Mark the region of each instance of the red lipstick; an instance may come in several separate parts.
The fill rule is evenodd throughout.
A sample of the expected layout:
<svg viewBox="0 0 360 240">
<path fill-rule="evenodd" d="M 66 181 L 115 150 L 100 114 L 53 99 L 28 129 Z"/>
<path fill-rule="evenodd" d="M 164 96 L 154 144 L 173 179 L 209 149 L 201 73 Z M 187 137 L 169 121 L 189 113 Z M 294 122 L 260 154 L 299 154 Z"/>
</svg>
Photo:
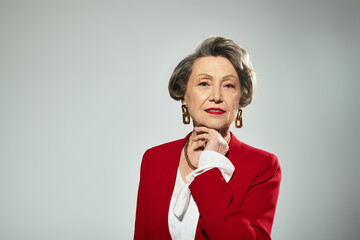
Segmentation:
<svg viewBox="0 0 360 240">
<path fill-rule="evenodd" d="M 204 110 L 206 111 L 206 112 L 210 114 L 216 115 L 220 115 L 225 113 L 225 111 L 223 109 L 219 108 L 209 108 Z"/>
</svg>

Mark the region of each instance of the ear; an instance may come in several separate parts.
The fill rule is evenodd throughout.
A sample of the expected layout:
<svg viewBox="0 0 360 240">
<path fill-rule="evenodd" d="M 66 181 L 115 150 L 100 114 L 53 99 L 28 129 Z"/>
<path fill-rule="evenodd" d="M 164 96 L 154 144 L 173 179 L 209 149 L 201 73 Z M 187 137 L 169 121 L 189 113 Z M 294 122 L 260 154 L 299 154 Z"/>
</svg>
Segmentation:
<svg viewBox="0 0 360 240">
<path fill-rule="evenodd" d="M 187 105 L 187 103 L 183 97 L 181 100 L 182 105 Z"/>
</svg>

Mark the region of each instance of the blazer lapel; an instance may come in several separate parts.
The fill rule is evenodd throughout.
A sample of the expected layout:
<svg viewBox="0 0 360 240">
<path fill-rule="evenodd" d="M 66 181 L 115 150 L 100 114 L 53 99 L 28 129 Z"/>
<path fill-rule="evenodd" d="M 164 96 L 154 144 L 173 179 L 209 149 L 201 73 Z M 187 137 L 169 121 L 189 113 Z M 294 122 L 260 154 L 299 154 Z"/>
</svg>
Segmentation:
<svg viewBox="0 0 360 240">
<path fill-rule="evenodd" d="M 158 216 L 157 216 L 159 224 L 159 232 L 166 233 L 166 236 L 162 236 L 171 239 L 168 224 L 168 214 L 171 198 L 173 191 L 176 179 L 177 171 L 181 154 L 182 149 L 190 133 L 185 138 L 175 142 L 171 146 L 170 144 L 163 156 L 158 156 L 162 158 L 162 166 L 159 167 L 159 176 L 160 178 L 157 187 L 162 190 L 157 198 L 158 212 Z"/>
</svg>

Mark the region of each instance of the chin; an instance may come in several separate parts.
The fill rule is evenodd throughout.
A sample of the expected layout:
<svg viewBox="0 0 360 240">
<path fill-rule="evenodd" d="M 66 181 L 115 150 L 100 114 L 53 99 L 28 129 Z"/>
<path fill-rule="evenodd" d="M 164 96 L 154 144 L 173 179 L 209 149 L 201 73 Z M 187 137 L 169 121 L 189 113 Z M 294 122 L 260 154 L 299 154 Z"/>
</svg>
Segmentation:
<svg viewBox="0 0 360 240">
<path fill-rule="evenodd" d="M 207 122 L 202 124 L 199 126 L 204 126 L 208 128 L 214 129 L 216 130 L 225 129 L 229 128 L 229 126 L 225 124 L 219 124 L 219 122 Z"/>
</svg>

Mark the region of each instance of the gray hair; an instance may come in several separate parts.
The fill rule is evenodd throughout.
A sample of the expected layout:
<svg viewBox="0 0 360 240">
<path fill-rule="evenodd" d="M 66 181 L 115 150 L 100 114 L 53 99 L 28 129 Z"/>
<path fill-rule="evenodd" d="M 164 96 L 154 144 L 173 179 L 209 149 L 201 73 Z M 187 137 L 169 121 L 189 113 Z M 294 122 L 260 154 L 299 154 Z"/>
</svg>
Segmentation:
<svg viewBox="0 0 360 240">
<path fill-rule="evenodd" d="M 232 40 L 220 37 L 212 37 L 207 39 L 196 49 L 194 53 L 183 59 L 175 68 L 169 82 L 168 89 L 171 97 L 176 100 L 180 100 L 184 98 L 188 81 L 192 71 L 193 64 L 198 58 L 210 56 L 216 57 L 220 56 L 224 57 L 230 61 L 237 72 L 241 88 L 241 97 L 239 103 L 241 107 L 244 107 L 251 103 L 253 96 L 256 80 L 255 73 L 250 62 L 248 53 L 233 41 Z"/>
</svg>

